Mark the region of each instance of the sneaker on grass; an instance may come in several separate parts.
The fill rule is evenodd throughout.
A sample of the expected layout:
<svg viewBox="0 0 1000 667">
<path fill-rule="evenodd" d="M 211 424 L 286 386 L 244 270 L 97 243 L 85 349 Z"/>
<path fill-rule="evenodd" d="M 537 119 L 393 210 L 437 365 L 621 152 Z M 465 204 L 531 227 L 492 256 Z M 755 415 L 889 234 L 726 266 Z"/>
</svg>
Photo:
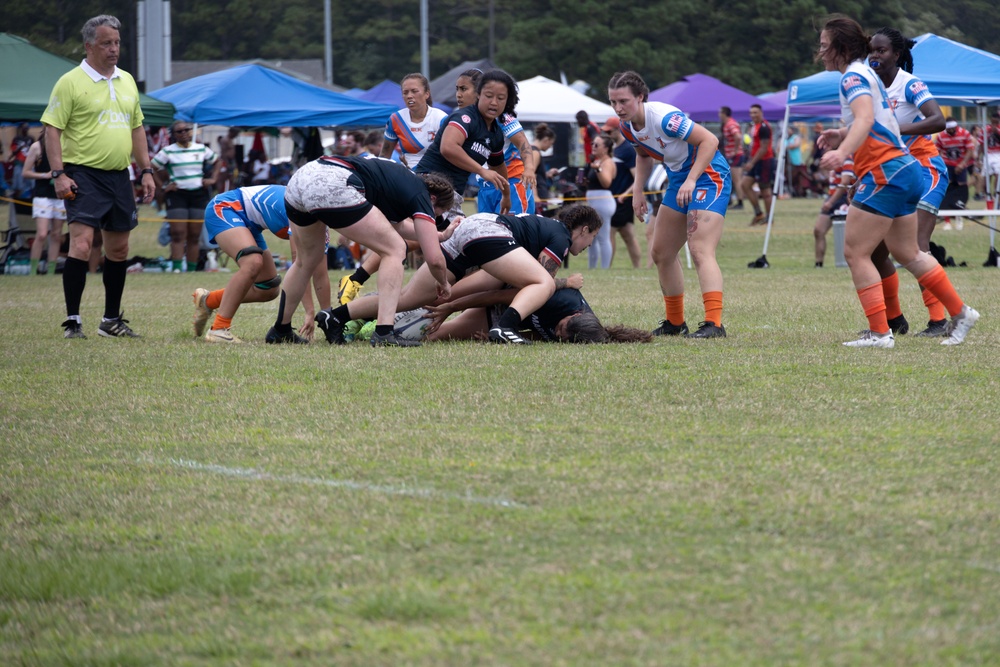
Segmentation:
<svg viewBox="0 0 1000 667">
<path fill-rule="evenodd" d="M 678 325 L 671 324 L 667 319 L 661 321 L 660 326 L 655 329 L 650 333 L 655 336 L 676 336 L 688 334 L 689 330 L 685 321 Z"/>
<path fill-rule="evenodd" d="M 894 337 L 891 331 L 885 333 L 880 335 L 869 330 L 863 330 L 857 340 L 842 343 L 844 346 L 853 347 L 870 347 L 890 349 L 894 347 Z"/>
<path fill-rule="evenodd" d="M 205 335 L 206 342 L 213 343 L 229 343 L 238 344 L 244 341 L 233 335 L 230 328 L 223 328 L 221 329 L 210 329 Z"/>
<path fill-rule="evenodd" d="M 947 328 L 948 337 L 940 343 L 944 345 L 952 346 L 961 344 L 965 339 L 969 332 L 978 320 L 981 315 L 977 311 L 967 305 L 963 305 L 962 310 L 948 323 Z"/>
<path fill-rule="evenodd" d="M 323 331 L 328 343 L 341 345 L 346 343 L 344 336 L 345 323 L 341 323 L 333 317 L 331 310 L 321 310 L 316 315 L 315 320 L 317 325 Z"/>
<path fill-rule="evenodd" d="M 400 338 L 394 331 L 383 336 L 373 332 L 370 341 L 371 347 L 417 347 L 421 346 L 421 342 Z"/>
<path fill-rule="evenodd" d="M 115 337 L 138 338 L 141 337 L 133 331 L 128 325 L 128 320 L 123 319 L 123 313 L 120 313 L 118 317 L 107 321 L 102 321 L 98 329 L 98 334 L 105 337 Z"/>
<path fill-rule="evenodd" d="M 715 324 L 707 321 L 699 322 L 699 327 L 697 331 L 691 333 L 685 334 L 686 338 L 726 338 L 726 332 L 724 326 Z"/>
<path fill-rule="evenodd" d="M 64 329 L 64 338 L 69 339 L 85 339 L 87 338 L 83 331 L 81 323 L 75 320 L 69 319 L 61 324 Z"/>
<path fill-rule="evenodd" d="M 192 295 L 195 307 L 195 312 L 193 320 L 193 324 L 194 332 L 196 337 L 201 336 L 209 318 L 214 311 L 206 306 L 206 299 L 210 292 L 208 289 L 198 287 Z"/>
<path fill-rule="evenodd" d="M 363 285 L 357 281 L 351 280 L 351 276 L 343 276 L 339 282 L 337 298 L 340 305 L 346 305 L 355 299 L 358 295 Z"/>
<path fill-rule="evenodd" d="M 888 320 L 888 324 L 891 330 L 894 335 L 904 335 L 908 333 L 909 329 L 909 325 L 904 315 L 899 316 Z"/>
<path fill-rule="evenodd" d="M 948 335 L 948 319 L 941 319 L 939 320 L 930 320 L 927 324 L 928 327 L 914 335 L 918 337 L 943 337 Z"/>
<path fill-rule="evenodd" d="M 489 330 L 488 337 L 491 342 L 502 344 L 507 344 L 530 345 L 532 342 L 523 338 L 515 330 L 499 327 L 494 327 Z"/>
<path fill-rule="evenodd" d="M 265 342 L 269 344 L 309 344 L 308 339 L 300 336 L 293 330 L 284 333 L 277 331 L 276 327 L 271 327 L 268 331 L 265 337 Z"/>
</svg>

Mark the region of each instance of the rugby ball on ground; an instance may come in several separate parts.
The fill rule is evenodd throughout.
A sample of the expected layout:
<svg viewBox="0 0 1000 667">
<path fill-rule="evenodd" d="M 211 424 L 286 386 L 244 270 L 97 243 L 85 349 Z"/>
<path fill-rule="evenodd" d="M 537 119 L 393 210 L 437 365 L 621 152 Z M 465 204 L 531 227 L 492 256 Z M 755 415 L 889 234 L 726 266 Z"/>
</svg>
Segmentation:
<svg viewBox="0 0 1000 667">
<path fill-rule="evenodd" d="M 423 308 L 419 308 L 410 311 L 400 312 L 395 315 L 394 326 L 394 330 L 398 337 L 409 340 L 418 341 L 423 339 L 425 330 L 429 326 L 433 319 L 427 309 Z"/>
</svg>

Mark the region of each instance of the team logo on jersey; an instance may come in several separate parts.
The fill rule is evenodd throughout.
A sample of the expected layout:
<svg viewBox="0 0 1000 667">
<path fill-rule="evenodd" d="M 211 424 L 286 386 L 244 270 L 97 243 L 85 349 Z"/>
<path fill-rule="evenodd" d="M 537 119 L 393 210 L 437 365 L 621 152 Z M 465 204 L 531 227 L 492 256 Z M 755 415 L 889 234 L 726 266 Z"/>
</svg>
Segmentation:
<svg viewBox="0 0 1000 667">
<path fill-rule="evenodd" d="M 914 81 L 910 86 L 911 93 L 915 96 L 927 90 L 927 87 L 925 83 L 921 81 Z"/>
<path fill-rule="evenodd" d="M 698 202 L 703 202 L 707 200 L 707 190 L 703 189 L 696 190 L 694 200 Z"/>
<path fill-rule="evenodd" d="M 464 123 L 469 123 L 471 122 L 471 118 L 469 115 L 463 114 L 461 118 Z"/>
<path fill-rule="evenodd" d="M 851 74 L 843 80 L 842 85 L 845 89 L 851 89 L 862 84 L 861 77 L 855 74 Z"/>
<path fill-rule="evenodd" d="M 862 183 L 858 183 L 856 187 L 856 194 L 861 195 L 865 193 L 866 189 L 866 184 Z"/>
<path fill-rule="evenodd" d="M 668 118 L 664 126 L 667 132 L 675 134 L 679 133 L 685 119 L 683 115 L 674 113 Z"/>
</svg>

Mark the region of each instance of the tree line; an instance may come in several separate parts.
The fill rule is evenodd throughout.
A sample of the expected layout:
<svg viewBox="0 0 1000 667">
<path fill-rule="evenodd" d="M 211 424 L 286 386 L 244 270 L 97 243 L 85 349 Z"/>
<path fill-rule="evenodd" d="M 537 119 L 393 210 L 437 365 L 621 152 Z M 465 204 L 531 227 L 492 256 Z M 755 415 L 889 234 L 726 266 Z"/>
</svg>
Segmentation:
<svg viewBox="0 0 1000 667">
<path fill-rule="evenodd" d="M 642 6 L 617 0 L 429 0 L 429 48 L 431 79 L 465 60 L 487 58 L 492 33 L 495 62 L 519 80 L 540 74 L 558 80 L 561 75 L 590 82 L 594 96 L 602 97 L 604 85 L 615 71 L 635 68 L 654 89 L 699 71 L 755 94 L 784 88 L 788 81 L 820 70 L 813 58 L 817 41 L 816 27 L 831 7 L 817 0 L 748 0 L 740 3 L 718 0 L 667 0 Z M 172 0 L 172 44 L 174 60 L 222 60 L 324 58 L 323 0 Z M 414 0 L 332 1 L 333 82 L 344 87 L 367 88 L 385 79 L 398 81 L 404 74 L 420 70 L 420 4 Z M 859 20 L 870 31 L 889 25 L 912 37 L 930 31 L 995 53 L 1000 51 L 1000 3 L 978 0 L 934 0 L 884 1 L 843 0 L 835 9 Z M 127 0 L 0 0 L 0 16 L 4 16 L 4 30 L 27 38 L 39 46 L 78 60 L 84 55 L 79 32 L 87 17 L 113 12 L 123 23 L 122 67 L 135 73 L 135 1 Z"/>
</svg>

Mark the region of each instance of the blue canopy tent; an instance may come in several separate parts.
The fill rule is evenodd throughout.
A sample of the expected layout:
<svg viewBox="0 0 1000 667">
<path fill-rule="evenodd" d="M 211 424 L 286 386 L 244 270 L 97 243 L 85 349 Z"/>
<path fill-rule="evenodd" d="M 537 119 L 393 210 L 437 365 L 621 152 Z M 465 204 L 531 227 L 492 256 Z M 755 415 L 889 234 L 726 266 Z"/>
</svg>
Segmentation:
<svg viewBox="0 0 1000 667">
<path fill-rule="evenodd" d="M 352 89 L 346 93 L 357 99 L 376 103 L 392 105 L 397 109 L 402 107 L 403 101 L 401 87 L 399 84 L 389 80 L 384 80 L 367 90 Z M 435 102 L 432 106 L 449 113 L 454 109 L 446 105 Z"/>
<path fill-rule="evenodd" d="M 914 74 L 926 84 L 941 105 L 978 106 L 980 124 L 986 129 L 986 105 L 1000 103 L 1000 56 L 932 34 L 926 33 L 914 39 L 915 45 L 911 50 L 914 62 Z M 839 72 L 823 72 L 793 81 L 789 84 L 784 122 L 787 126 L 791 107 L 839 103 L 839 83 L 841 76 Z M 774 201 L 782 184 L 786 136 L 784 132 L 777 165 L 778 185 L 772 197 L 762 257 L 757 261 L 757 265 L 766 265 L 766 255 L 774 214 Z M 991 227 L 990 247 L 994 247 L 994 233 Z"/>
<path fill-rule="evenodd" d="M 778 120 L 785 114 L 784 102 L 770 102 L 754 96 L 710 76 L 698 73 L 686 76 L 671 84 L 650 92 L 649 101 L 668 103 L 684 111 L 695 122 L 705 122 L 718 121 L 720 106 L 729 106 L 732 110 L 734 119 L 744 122 L 749 120 L 750 105 L 757 104 L 761 106 L 764 117 L 769 120 Z"/>
<path fill-rule="evenodd" d="M 174 104 L 177 118 L 195 123 L 250 127 L 356 127 L 384 125 L 397 106 L 368 102 L 312 85 L 270 68 L 257 64 L 247 64 L 193 78 L 152 92 L 150 97 Z"/>
</svg>

